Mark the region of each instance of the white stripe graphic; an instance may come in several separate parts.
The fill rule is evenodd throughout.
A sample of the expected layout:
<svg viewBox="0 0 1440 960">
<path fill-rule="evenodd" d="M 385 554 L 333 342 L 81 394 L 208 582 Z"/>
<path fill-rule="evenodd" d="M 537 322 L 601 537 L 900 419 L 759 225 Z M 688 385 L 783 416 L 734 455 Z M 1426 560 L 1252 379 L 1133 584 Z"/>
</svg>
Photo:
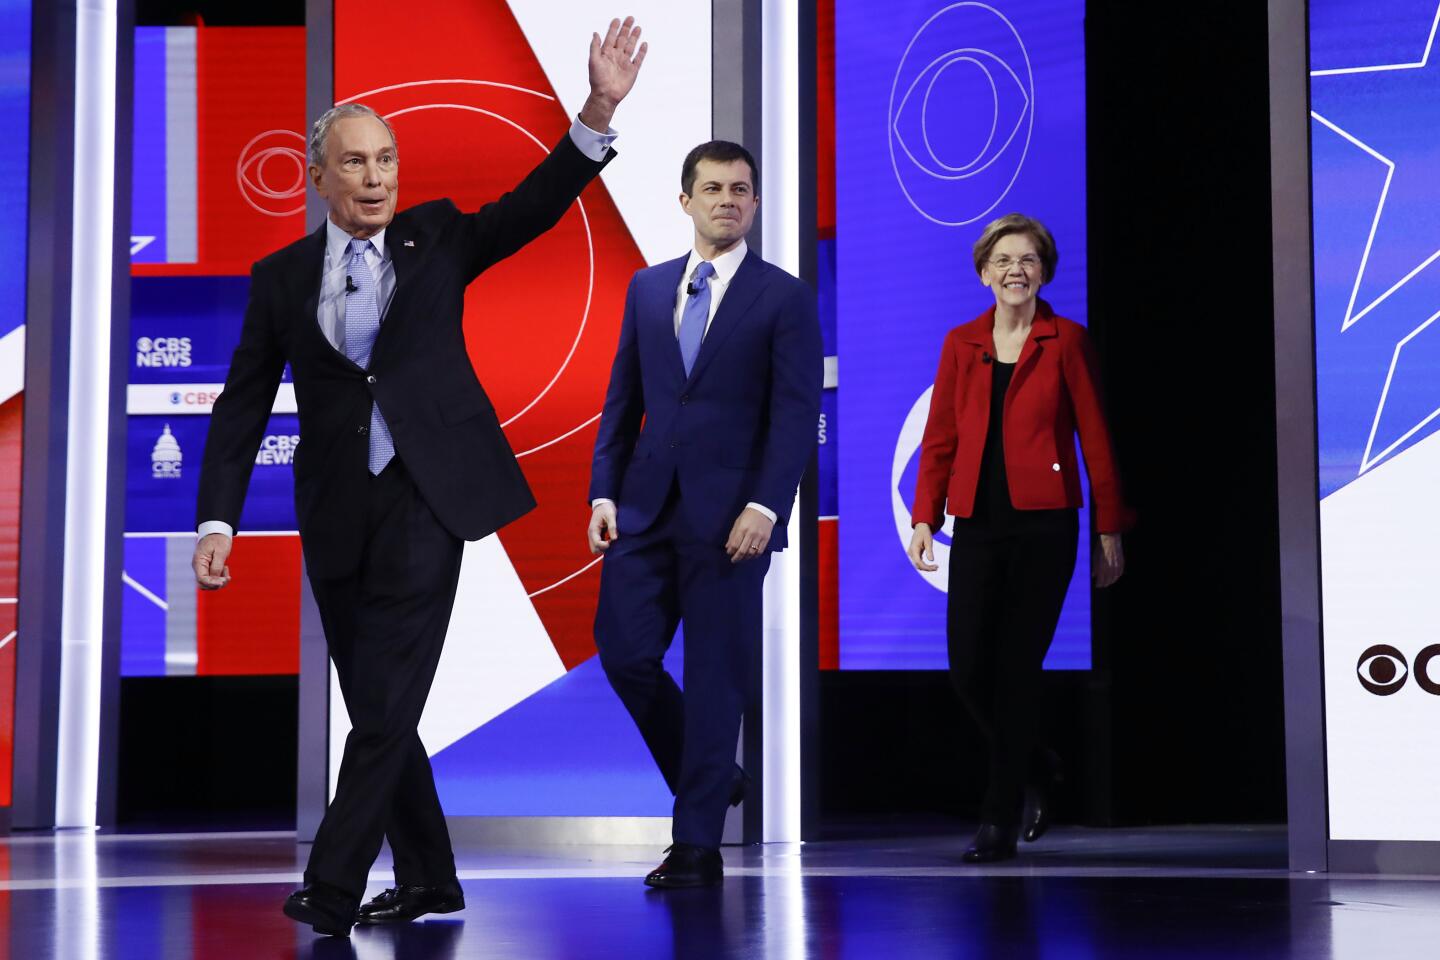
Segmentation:
<svg viewBox="0 0 1440 960">
<path fill-rule="evenodd" d="M 198 261 L 198 144 L 197 37 L 195 27 L 169 27 L 165 29 L 166 203 L 166 263 L 192 263 Z"/>
</svg>

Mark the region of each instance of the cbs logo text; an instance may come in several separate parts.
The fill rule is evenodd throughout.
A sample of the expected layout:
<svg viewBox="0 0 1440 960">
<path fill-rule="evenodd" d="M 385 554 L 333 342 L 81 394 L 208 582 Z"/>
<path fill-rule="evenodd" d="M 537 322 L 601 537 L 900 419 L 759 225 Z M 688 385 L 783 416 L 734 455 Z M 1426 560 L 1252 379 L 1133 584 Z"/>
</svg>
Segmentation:
<svg viewBox="0 0 1440 960">
<path fill-rule="evenodd" d="M 1412 675 L 1417 686 L 1426 693 L 1440 696 L 1440 683 L 1430 677 L 1430 662 L 1440 656 L 1440 642 L 1425 647 L 1416 654 L 1412 666 L 1398 648 L 1387 644 L 1376 644 L 1363 651 L 1357 662 L 1357 674 L 1360 684 L 1369 692 L 1378 696 L 1388 696 L 1397 693 Z"/>
</svg>

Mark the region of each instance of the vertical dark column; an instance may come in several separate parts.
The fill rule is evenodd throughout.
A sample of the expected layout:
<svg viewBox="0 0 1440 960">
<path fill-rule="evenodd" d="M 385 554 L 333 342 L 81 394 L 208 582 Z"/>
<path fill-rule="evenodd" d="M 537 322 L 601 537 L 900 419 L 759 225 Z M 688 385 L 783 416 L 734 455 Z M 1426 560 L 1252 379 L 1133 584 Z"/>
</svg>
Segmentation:
<svg viewBox="0 0 1440 960">
<path fill-rule="evenodd" d="M 329 755 L 329 661 L 323 631 L 308 580 L 303 580 L 301 587 L 301 611 L 296 819 L 297 839 L 305 843 L 313 839 L 328 803 Z M 311 122 L 334 104 L 333 0 L 306 0 L 306 93 L 307 122 Z M 326 215 L 325 205 L 310 183 L 307 188 L 306 217 L 308 230 L 320 227 Z"/>
<path fill-rule="evenodd" d="M 741 143 L 758 159 L 762 154 L 763 106 L 762 75 L 762 6 L 760 0 L 714 0 L 712 7 L 712 137 Z M 749 248 L 762 255 L 759 225 L 746 240 Z M 761 170 L 762 185 L 757 185 L 757 192 L 763 197 L 765 172 Z"/>
<path fill-rule="evenodd" d="M 69 380 L 67 359 L 69 351 L 75 83 L 75 19 L 73 5 L 39 2 L 33 8 L 26 352 L 19 589 L 15 712 L 13 826 L 45 828 L 54 824 L 57 757 L 63 552 L 54 547 L 63 542 Z"/>
<path fill-rule="evenodd" d="M 133 149 L 134 55 L 135 0 L 118 0 L 115 94 L 115 160 L 108 426 L 110 441 L 107 448 L 106 477 L 105 561 L 104 566 L 99 762 L 96 822 L 102 827 L 114 825 L 116 809 L 120 703 L 120 676 L 123 592 L 127 401 L 130 301 L 130 251 Z"/>
<path fill-rule="evenodd" d="M 1317 445 L 1313 324 L 1308 32 L 1307 6 L 1304 0 L 1269 0 L 1270 137 L 1279 530 L 1290 870 L 1327 870 L 1328 815 L 1325 762 Z"/>
</svg>

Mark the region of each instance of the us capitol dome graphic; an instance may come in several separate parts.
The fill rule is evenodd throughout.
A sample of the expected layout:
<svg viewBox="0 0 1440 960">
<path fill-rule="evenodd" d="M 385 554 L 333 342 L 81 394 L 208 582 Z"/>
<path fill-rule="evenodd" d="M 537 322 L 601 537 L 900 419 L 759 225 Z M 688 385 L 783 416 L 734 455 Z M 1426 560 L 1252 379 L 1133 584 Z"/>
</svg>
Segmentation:
<svg viewBox="0 0 1440 960">
<path fill-rule="evenodd" d="M 158 478 L 170 478 L 179 477 L 183 455 L 179 444 L 167 423 L 152 450 L 152 474 Z"/>
</svg>

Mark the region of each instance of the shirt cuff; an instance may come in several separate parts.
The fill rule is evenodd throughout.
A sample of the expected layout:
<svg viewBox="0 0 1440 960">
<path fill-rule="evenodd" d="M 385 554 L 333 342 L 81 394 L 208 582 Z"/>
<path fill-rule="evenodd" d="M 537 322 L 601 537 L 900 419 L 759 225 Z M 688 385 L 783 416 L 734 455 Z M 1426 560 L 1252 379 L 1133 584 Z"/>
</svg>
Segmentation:
<svg viewBox="0 0 1440 960">
<path fill-rule="evenodd" d="M 202 538 L 210 534 L 219 533 L 231 538 L 234 536 L 234 530 L 228 523 L 216 520 L 202 522 L 197 529 L 197 537 Z"/>
<path fill-rule="evenodd" d="M 778 515 L 767 507 L 755 502 L 749 502 L 746 507 L 756 510 L 769 519 L 773 524 L 778 522 Z"/>
<path fill-rule="evenodd" d="M 601 504 L 612 504 L 613 506 L 614 501 L 607 498 L 595 498 L 591 503 L 592 509 Z"/>
<path fill-rule="evenodd" d="M 569 136 L 576 147 L 586 156 L 594 162 L 603 162 L 614 140 L 618 137 L 618 133 L 612 127 L 603 133 L 592 130 L 577 117 L 569 131 Z"/>
</svg>

